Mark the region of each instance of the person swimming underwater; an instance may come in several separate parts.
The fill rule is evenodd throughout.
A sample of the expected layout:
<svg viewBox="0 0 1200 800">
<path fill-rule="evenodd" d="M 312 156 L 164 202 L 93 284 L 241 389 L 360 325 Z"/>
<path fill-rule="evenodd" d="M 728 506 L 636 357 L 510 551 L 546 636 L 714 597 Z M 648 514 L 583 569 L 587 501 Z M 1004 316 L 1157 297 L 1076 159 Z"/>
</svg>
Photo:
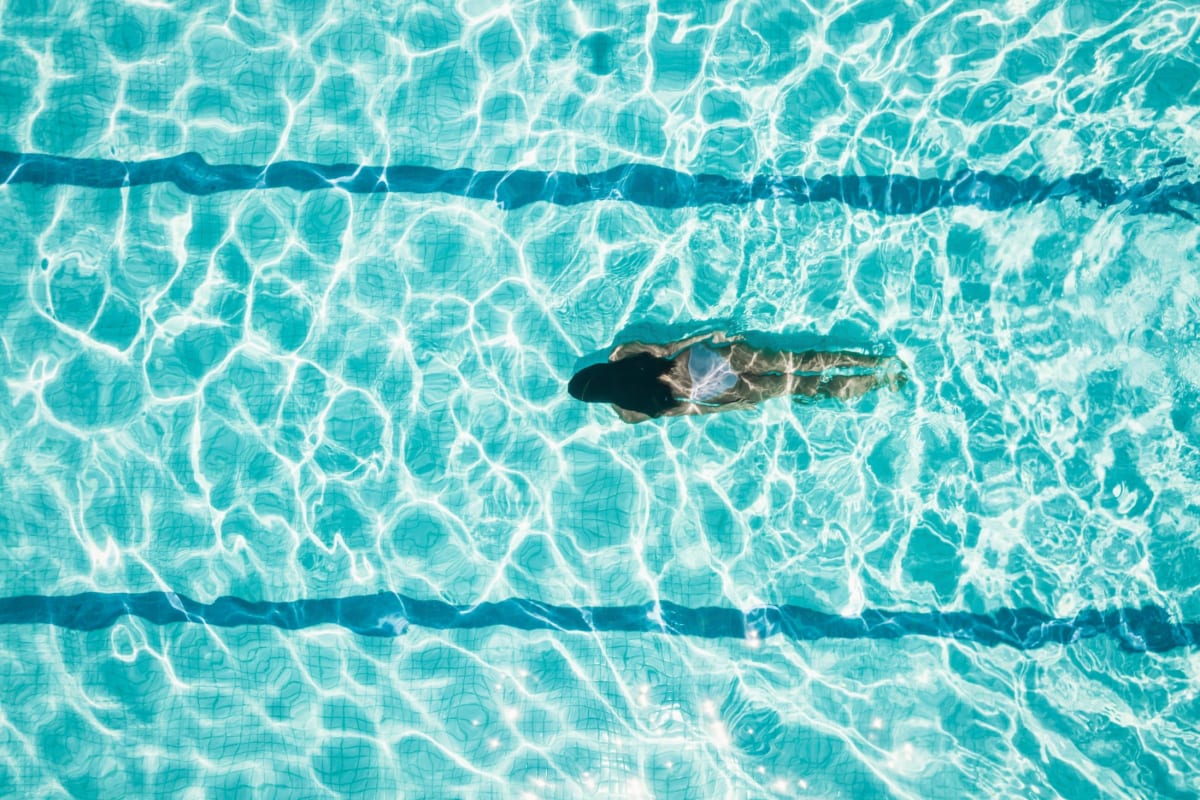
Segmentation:
<svg viewBox="0 0 1200 800">
<path fill-rule="evenodd" d="M 825 397 L 845 400 L 855 398 L 884 384 L 896 390 L 907 381 L 899 358 L 875 356 L 847 351 L 780 352 L 755 348 L 745 343 L 742 337 L 716 333 L 697 335 L 673 344 L 661 345 L 632 342 L 614 348 L 607 363 L 591 365 L 577 372 L 568 383 L 568 391 L 573 398 L 586 402 L 611 403 L 622 420 L 631 424 L 663 416 L 694 415 L 749 408 L 768 398 L 791 395 L 798 400 L 813 400 Z M 854 374 L 829 374 L 829 370 L 860 370 Z"/>
</svg>

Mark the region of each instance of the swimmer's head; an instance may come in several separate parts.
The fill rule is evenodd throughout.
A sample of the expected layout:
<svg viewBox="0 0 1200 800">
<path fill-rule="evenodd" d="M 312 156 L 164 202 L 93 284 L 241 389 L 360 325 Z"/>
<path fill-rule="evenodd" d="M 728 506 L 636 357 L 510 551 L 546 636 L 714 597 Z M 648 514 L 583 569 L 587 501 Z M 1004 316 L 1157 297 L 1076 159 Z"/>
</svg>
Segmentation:
<svg viewBox="0 0 1200 800">
<path fill-rule="evenodd" d="M 568 390 L 572 397 L 585 402 L 611 403 L 625 409 L 655 417 L 678 405 L 669 387 L 658 378 L 672 368 L 672 361 L 644 352 L 615 361 L 588 366 L 573 376 L 568 385 Z"/>
</svg>

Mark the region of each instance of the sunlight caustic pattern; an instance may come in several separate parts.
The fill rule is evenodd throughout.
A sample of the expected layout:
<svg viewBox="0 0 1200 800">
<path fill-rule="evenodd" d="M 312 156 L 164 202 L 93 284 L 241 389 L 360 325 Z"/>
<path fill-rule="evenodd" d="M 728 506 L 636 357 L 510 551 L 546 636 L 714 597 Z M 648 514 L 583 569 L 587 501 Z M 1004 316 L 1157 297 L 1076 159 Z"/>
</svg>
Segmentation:
<svg viewBox="0 0 1200 800">
<path fill-rule="evenodd" d="M 0 519 L 3 597 L 143 591 L 278 601 L 396 592 L 460 606 L 519 597 L 563 606 L 673 604 L 744 609 L 787 602 L 846 616 L 871 608 L 975 612 L 1027 607 L 1054 616 L 1150 604 L 1195 621 L 1200 480 L 1200 228 L 1186 219 L 1069 199 L 998 212 L 969 206 L 894 217 L 838 204 L 757 203 L 666 209 L 611 202 L 506 209 L 463 196 L 265 190 L 191 196 L 169 184 L 119 189 L 15 184 L 0 190 Z M 210 164 L 335 163 L 591 173 L 634 163 L 745 180 L 757 174 L 954 176 L 964 169 L 1049 179 L 1098 169 L 1127 186 L 1154 179 L 1180 157 L 1182 180 L 1196 181 L 1200 15 L 1176 3 L 609 3 L 30 3 L 7 0 L 0 10 L 0 151 L 133 161 L 197 152 Z M 934 639 L 829 641 L 717 640 L 610 632 L 420 629 L 378 640 L 328 626 L 299 631 L 156 624 L 125 617 L 101 631 L 0 625 L 0 645 L 13 669 L 0 700 L 0 793 L 173 794 L 195 785 L 232 796 L 899 796 L 1192 796 L 1199 788 L 1196 650 L 1137 655 L 1104 638 L 1028 652 Z M 565 395 L 572 370 L 623 340 L 676 337 L 715 327 L 759 332 L 767 341 L 895 351 L 911 366 L 911 385 L 846 407 L 768 403 L 757 411 L 629 427 Z"/>
</svg>

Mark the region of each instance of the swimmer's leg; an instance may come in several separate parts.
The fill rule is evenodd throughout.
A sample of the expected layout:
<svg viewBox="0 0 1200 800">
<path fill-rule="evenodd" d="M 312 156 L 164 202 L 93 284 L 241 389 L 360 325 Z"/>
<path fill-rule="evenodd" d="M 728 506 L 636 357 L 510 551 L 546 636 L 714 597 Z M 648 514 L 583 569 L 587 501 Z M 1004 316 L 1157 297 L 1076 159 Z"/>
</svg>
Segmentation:
<svg viewBox="0 0 1200 800">
<path fill-rule="evenodd" d="M 873 373 L 875 374 L 844 376 L 833 376 L 826 379 L 819 375 L 794 376 L 793 398 L 798 401 L 813 400 L 821 398 L 831 398 L 845 401 L 858 398 L 873 390 L 886 386 L 897 391 L 908 379 L 903 373 Z"/>
<path fill-rule="evenodd" d="M 874 369 L 885 366 L 891 359 L 887 358 L 849 351 L 835 351 L 831 352 L 811 351 L 796 353 L 757 349 L 740 342 L 734 342 L 716 349 L 728 358 L 731 368 L 738 374 L 764 376 L 774 374 L 792 374 L 800 372 L 822 372 L 829 369 L 855 367 Z"/>
<path fill-rule="evenodd" d="M 789 374 L 748 375 L 744 374 L 739 376 L 737 384 L 713 400 L 717 405 L 756 404 L 764 400 L 790 394 L 797 378 Z"/>
<path fill-rule="evenodd" d="M 813 400 L 824 398 L 847 400 L 855 399 L 875 389 L 886 386 L 897 390 L 907 379 L 903 373 L 885 372 L 877 372 L 863 375 L 841 375 L 835 376 L 780 374 L 752 375 L 741 374 L 736 385 L 712 401 L 718 405 L 741 404 L 755 404 L 767 399 L 790 395 L 798 401 Z"/>
<path fill-rule="evenodd" d="M 889 357 L 884 357 L 849 351 L 834 351 L 830 352 L 816 351 L 808 351 L 793 355 L 799 365 L 794 372 L 821 372 L 831 369 L 860 367 L 870 369 L 877 369 L 887 366 L 893 359 Z"/>
</svg>

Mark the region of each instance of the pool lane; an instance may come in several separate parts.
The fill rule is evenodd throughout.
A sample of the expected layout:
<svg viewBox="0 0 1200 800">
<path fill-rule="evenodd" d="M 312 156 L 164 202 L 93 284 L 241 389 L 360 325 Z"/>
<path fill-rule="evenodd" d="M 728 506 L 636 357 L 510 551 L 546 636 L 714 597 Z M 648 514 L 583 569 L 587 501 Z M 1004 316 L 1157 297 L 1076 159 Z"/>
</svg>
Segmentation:
<svg viewBox="0 0 1200 800">
<path fill-rule="evenodd" d="M 0 598 L 0 624 L 47 624 L 74 630 L 97 630 L 109 627 L 126 614 L 157 624 L 188 623 L 225 627 L 266 626 L 295 630 L 321 625 L 336 625 L 362 635 L 391 637 L 404 634 L 410 626 L 439 630 L 503 627 L 519 630 L 550 630 L 581 633 L 598 632 L 646 633 L 711 639 L 726 638 L 760 641 L 777 635 L 797 642 L 836 639 L 892 640 L 916 636 L 958 640 L 985 646 L 1006 646 L 1024 650 L 1106 636 L 1129 652 L 1163 652 L 1200 644 L 1200 622 L 1174 622 L 1166 609 L 1152 605 L 1104 610 L 1085 608 L 1070 617 L 1052 617 L 1031 608 L 1007 608 L 985 613 L 867 609 L 855 616 L 843 616 L 794 605 L 763 605 L 744 610 L 720 607 L 688 607 L 666 602 L 627 606 L 562 606 L 520 598 L 463 606 L 437 600 L 422 600 L 394 593 L 274 602 L 221 597 L 208 604 L 169 591 L 138 593 L 86 593 L 62 596 L 36 595 Z"/>
<path fill-rule="evenodd" d="M 1178 159 L 1166 162 L 1161 176 L 1130 185 L 1105 177 L 1100 169 L 1053 179 L 1032 176 L 1020 179 L 981 171 L 962 171 L 949 179 L 890 176 L 830 175 L 814 178 L 762 174 L 745 181 L 712 174 L 693 175 L 649 164 L 628 164 L 589 174 L 556 171 L 443 169 L 413 165 L 381 166 L 280 161 L 265 165 L 210 165 L 196 152 L 143 161 L 89 159 L 0 151 L 0 184 L 69 185 L 109 189 L 171 182 L 187 194 L 206 195 L 222 192 L 286 188 L 303 192 L 335 188 L 354 193 L 441 193 L 493 202 L 508 211 L 541 202 L 567 206 L 604 200 L 628 202 L 654 208 L 680 208 L 715 204 L 740 205 L 762 200 L 784 199 L 797 204 L 834 202 L 883 214 L 910 215 L 944 207 L 969 206 L 999 210 L 1073 197 L 1105 207 L 1129 202 L 1132 213 L 1173 213 L 1194 221 L 1193 215 L 1177 204 L 1200 205 L 1200 181 L 1172 181 L 1172 169 L 1182 164 Z"/>
</svg>

